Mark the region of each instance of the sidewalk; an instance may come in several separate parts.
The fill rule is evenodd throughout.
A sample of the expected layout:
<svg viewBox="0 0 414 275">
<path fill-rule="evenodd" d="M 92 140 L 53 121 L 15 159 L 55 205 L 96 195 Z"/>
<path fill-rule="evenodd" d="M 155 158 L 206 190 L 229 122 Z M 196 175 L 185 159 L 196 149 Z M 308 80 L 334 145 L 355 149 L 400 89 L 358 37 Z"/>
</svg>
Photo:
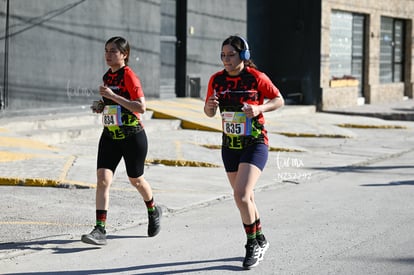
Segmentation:
<svg viewBox="0 0 414 275">
<path fill-rule="evenodd" d="M 101 130 L 100 115 L 91 114 L 89 109 L 84 107 L 65 114 L 54 113 L 14 117 L 0 117 L 0 185 L 60 186 L 94 187 L 94 179 L 83 175 L 79 177 L 71 176 L 75 174 L 80 175 L 79 169 L 93 171 L 95 163 L 96 146 Z M 203 112 L 203 102 L 196 99 L 187 98 L 167 100 L 148 100 L 148 111 L 144 116 L 145 128 L 151 144 L 147 164 L 158 164 L 178 166 L 221 167 L 221 160 L 218 153 L 211 157 L 211 148 L 219 148 L 221 143 L 220 130 L 220 120 L 218 115 L 214 118 L 207 118 Z M 270 137 L 270 147 L 271 151 L 290 152 L 306 152 L 308 149 L 296 143 L 294 137 L 354 138 L 355 134 L 352 128 L 406 128 L 408 122 L 384 120 L 360 115 L 408 118 L 414 115 L 414 104 L 412 99 L 397 104 L 360 106 L 346 109 L 328 111 L 337 114 L 316 113 L 313 106 L 286 106 L 280 110 L 265 115 Z M 186 129 L 185 142 L 180 129 Z M 164 131 L 168 131 L 168 135 L 158 135 Z M 89 154 L 83 158 L 79 153 Z"/>
<path fill-rule="evenodd" d="M 99 115 L 91 114 L 88 108 L 80 108 L 62 115 L 56 112 L 48 114 L 0 118 L 0 209 L 7 209 L 0 214 L 1 243 L 6 244 L 0 252 L 0 257 L 13 257 L 26 251 L 12 245 L 8 249 L 7 242 L 16 243 L 37 239 L 58 237 L 78 240 L 80 235 L 90 230 L 94 217 L 95 180 L 97 143 L 102 130 Z M 257 186 L 257 192 L 273 186 L 300 185 L 310 181 L 319 182 L 329 174 L 341 173 L 352 167 L 361 167 L 414 151 L 414 122 L 383 120 L 378 118 L 315 112 L 315 108 L 308 106 L 286 106 L 280 110 L 265 114 L 270 143 L 270 150 L 268 162 Z M 145 177 L 153 188 L 155 197 L 163 208 L 166 217 L 229 200 L 232 196 L 222 164 L 220 153 L 221 134 L 219 117 L 209 118 L 202 113 L 203 101 L 194 99 L 174 99 L 170 100 L 148 100 L 148 111 L 144 117 L 144 123 L 149 142 Z M 116 173 L 111 191 L 111 209 L 109 230 L 113 232 L 132 227 L 145 231 L 140 225 L 146 224 L 146 212 L 134 189 L 128 183 L 122 161 Z"/>
<path fill-rule="evenodd" d="M 328 110 L 324 111 L 327 113 L 341 114 L 348 115 L 355 115 L 380 118 L 388 120 L 397 120 L 414 121 L 414 99 L 408 99 L 401 101 L 396 102 L 392 102 L 385 104 L 368 104 L 364 105 L 345 108 L 341 108 Z"/>
</svg>

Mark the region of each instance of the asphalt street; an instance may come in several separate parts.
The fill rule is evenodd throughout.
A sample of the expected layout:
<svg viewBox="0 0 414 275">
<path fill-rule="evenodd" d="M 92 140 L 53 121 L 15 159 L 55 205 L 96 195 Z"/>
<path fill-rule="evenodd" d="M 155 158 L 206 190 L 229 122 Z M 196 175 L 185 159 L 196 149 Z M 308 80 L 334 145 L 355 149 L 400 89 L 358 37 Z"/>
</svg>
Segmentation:
<svg viewBox="0 0 414 275">
<path fill-rule="evenodd" d="M 414 156 L 413 151 L 362 167 L 348 168 L 341 171 L 331 171 L 323 173 L 303 184 L 273 184 L 262 188 L 255 194 L 261 213 L 265 232 L 271 244 L 264 261 L 249 273 L 256 274 L 412 274 L 414 269 L 413 251 L 414 247 L 414 238 L 412 234 L 414 219 L 412 160 Z M 240 270 L 244 252 L 243 244 L 244 238 L 237 211 L 231 198 L 225 198 L 219 201 L 206 203 L 183 212 L 172 214 L 163 219 L 163 232 L 153 239 L 145 237 L 145 225 L 132 226 L 110 233 L 108 246 L 96 247 L 81 243 L 77 237 L 68 238 L 64 235 L 32 240 L 15 244 L 15 255 L 1 261 L 2 274 L 231 274 Z"/>
<path fill-rule="evenodd" d="M 30 131 L 27 120 L 37 120 L 33 117 L 20 123 L 1 120 L 0 168 L 1 185 L 0 199 L 0 274 L 228 274 L 240 271 L 243 258 L 245 237 L 239 216 L 221 164 L 218 133 L 201 127 L 214 128 L 214 121 L 197 120 L 192 112 L 202 109 L 191 101 L 189 107 L 179 101 L 179 113 L 172 119 L 147 119 L 145 123 L 150 145 L 145 175 L 153 187 L 156 200 L 164 211 L 161 234 L 153 238 L 146 238 L 147 221 L 144 204 L 134 189 L 128 183 L 121 163 L 111 190 L 107 247 L 96 247 L 80 242 L 80 236 L 93 228 L 94 214 L 96 144 L 100 129 L 86 124 L 78 136 L 69 138 L 68 132 L 73 133 L 74 123 L 69 130 L 60 129 L 59 139 L 49 132 L 42 119 L 42 130 Z M 351 114 L 328 114 L 287 108 L 283 111 L 267 115 L 271 144 L 268 163 L 256 188 L 256 201 L 260 211 L 264 232 L 271 244 L 263 262 L 249 273 L 260 274 L 414 274 L 413 200 L 414 190 L 414 121 L 393 121 Z M 161 109 L 174 115 L 173 102 L 154 102 L 154 117 Z M 91 118 L 83 113 L 76 113 L 78 117 Z M 53 188 L 43 182 L 56 184 Z"/>
</svg>

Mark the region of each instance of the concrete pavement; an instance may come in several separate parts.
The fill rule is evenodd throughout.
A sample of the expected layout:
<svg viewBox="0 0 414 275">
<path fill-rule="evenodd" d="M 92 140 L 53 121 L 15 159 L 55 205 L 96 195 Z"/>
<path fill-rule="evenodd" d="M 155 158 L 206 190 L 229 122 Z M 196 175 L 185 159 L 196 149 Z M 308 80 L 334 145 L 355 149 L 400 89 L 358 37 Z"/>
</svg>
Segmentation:
<svg viewBox="0 0 414 275">
<path fill-rule="evenodd" d="M 62 112 L 52 110 L 45 114 L 13 117 L 0 117 L 0 185 L 61 186 L 71 185 L 93 187 L 94 180 L 84 180 L 84 174 L 79 178 L 70 177 L 71 171 L 78 171 L 77 162 L 94 167 L 94 161 L 87 164 L 83 162 L 87 160 L 74 153 L 83 141 L 88 144 L 81 148 L 88 147 L 90 159 L 95 153 L 94 145 L 98 140 L 101 129 L 99 115 L 91 114 L 86 105 Z M 175 99 L 173 100 L 153 100 L 148 102 L 148 112 L 144 117 L 146 130 L 152 144 L 148 157 L 148 164 L 159 164 L 185 166 L 221 166 L 221 159 L 211 156 L 205 152 L 220 147 L 221 138 L 216 132 L 220 131 L 219 117 L 207 118 L 202 111 L 203 101 L 195 99 Z M 359 114 L 364 107 L 350 109 L 347 115 L 329 115 L 322 113 L 316 113 L 313 106 L 286 106 L 281 110 L 266 114 L 268 128 L 271 136 L 277 135 L 270 139 L 271 150 L 283 152 L 303 152 L 307 150 L 288 137 L 354 138 L 355 134 L 351 128 L 386 128 L 395 129 L 407 127 L 405 123 L 351 115 Z M 367 106 L 366 110 L 374 114 L 402 113 L 395 111 L 394 105 Z M 407 119 L 414 111 L 414 103 L 410 100 L 401 102 L 399 110 L 404 110 Z M 172 131 L 179 129 L 187 129 L 184 143 L 180 131 Z M 166 136 L 160 136 L 159 133 L 165 130 L 173 130 Z"/>
<path fill-rule="evenodd" d="M 54 110 L 47 113 L 15 117 L 5 116 L 0 119 L 0 185 L 0 209 L 7 209 L 0 214 L 0 259 L 13 259 L 42 250 L 57 240 L 56 246 L 61 246 L 63 239 L 70 243 L 80 239 L 80 235 L 90 230 L 94 220 L 94 190 L 97 141 L 101 130 L 99 116 L 91 114 L 87 107 L 61 113 Z M 317 113 L 311 106 L 287 106 L 279 111 L 265 114 L 269 132 L 271 149 L 267 166 L 257 187 L 258 194 L 275 188 L 321 182 L 331 174 L 342 174 L 352 168 L 356 171 L 382 161 L 411 154 L 414 149 L 414 122 L 385 120 L 373 117 L 357 116 L 352 113 L 348 114 Z M 153 187 L 156 198 L 165 211 L 165 219 L 171 222 L 179 215 L 196 212 L 208 206 L 231 203 L 231 193 L 223 169 L 218 148 L 221 140 L 219 130 L 220 123 L 219 118 L 207 118 L 202 112 L 203 101 L 192 99 L 148 100 L 148 110 L 144 122 L 149 140 L 149 152 L 145 175 Z M 146 218 L 145 210 L 135 190 L 128 184 L 122 163 L 117 171 L 111 191 L 111 208 L 109 216 L 109 230 L 113 237 L 132 230 L 145 234 Z M 414 110 L 413 100 L 400 103 L 407 114 Z M 394 111 L 392 106 L 377 106 L 385 112 Z M 405 162 L 406 171 L 412 171 L 412 166 Z M 66 187 L 62 188 L 48 188 L 44 187 Z"/>
<path fill-rule="evenodd" d="M 336 166 L 323 169 L 323 173 L 312 174 L 311 178 L 298 184 L 283 182 L 269 184 L 269 168 L 263 176 L 256 191 L 256 201 L 260 210 L 264 231 L 271 245 L 260 265 L 246 274 L 322 274 L 412 274 L 414 239 L 412 233 L 414 204 L 412 198 L 414 194 L 413 184 L 412 161 L 414 154 L 412 150 L 406 153 L 396 154 L 387 158 L 374 160 L 369 164 L 351 167 Z M 130 196 L 123 193 L 121 203 L 116 192 L 110 216 L 111 224 L 108 235 L 108 245 L 104 247 L 91 246 L 80 242 L 77 231 L 82 225 L 69 223 L 78 211 L 85 215 L 82 190 L 76 190 L 77 197 L 61 190 L 50 195 L 49 208 L 57 206 L 49 216 L 42 216 L 43 220 L 56 220 L 57 214 L 66 209 L 65 224 L 59 232 L 28 240 L 0 244 L 0 274 L 30 274 L 34 275 L 59 274 L 216 274 L 233 274 L 240 271 L 244 253 L 244 236 L 238 212 L 231 198 L 225 198 L 190 207 L 185 211 L 169 213 L 163 220 L 161 233 L 154 238 L 147 238 L 145 234 L 146 224 L 133 224 L 113 218 L 120 215 L 132 217 L 133 209 L 118 212 L 117 208 L 129 204 Z M 45 228 L 58 227 L 53 222 L 46 225 L 32 225 L 23 231 L 27 235 L 35 230 L 45 232 Z M 204 193 L 207 183 L 205 179 L 190 185 L 200 194 Z M 43 190 L 60 190 L 56 188 L 38 188 L 37 196 L 44 198 Z M 60 209 L 66 200 L 72 201 L 72 205 L 65 205 L 65 209 Z M 217 170 L 208 170 L 211 175 L 218 174 Z M 44 202 L 37 202 L 36 206 L 44 207 Z M 59 197 L 61 202 L 57 203 L 53 196 Z M 163 203 L 165 197 L 157 195 Z M 175 180 L 174 187 L 181 188 Z M 306 171 L 312 171 L 312 167 L 306 167 Z M 73 204 L 78 206 L 74 212 Z M 180 192 L 176 196 L 183 198 Z M 223 190 L 227 185 L 223 182 Z"/>
<path fill-rule="evenodd" d="M 0 185 L 17 186 L 34 186 L 88 188 L 95 188 L 95 168 L 97 144 L 101 130 L 100 116 L 90 112 L 89 107 L 81 107 L 63 111 L 52 110 L 27 116 L 1 117 L 0 122 Z M 391 121 L 371 117 L 355 116 L 355 109 L 351 109 L 349 115 L 317 113 L 312 106 L 286 106 L 280 110 L 266 114 L 267 128 L 269 132 L 271 153 L 291 153 L 303 159 L 307 156 L 311 156 L 306 165 L 329 166 L 337 161 L 330 151 L 330 147 L 343 143 L 355 145 L 357 151 L 369 151 L 360 157 L 346 154 L 341 160 L 343 165 L 353 165 L 359 162 L 364 162 L 388 152 L 385 148 L 377 147 L 378 143 L 365 144 L 363 138 L 370 138 L 373 131 L 412 133 L 413 121 Z M 144 122 L 149 141 L 149 152 L 147 157 L 148 171 L 171 169 L 170 175 L 174 175 L 177 167 L 192 168 L 213 167 L 223 168 L 218 148 L 221 143 L 219 116 L 208 118 L 202 112 L 203 104 L 201 100 L 187 98 L 167 100 L 148 100 L 148 111 L 144 116 Z M 395 105 L 366 106 L 373 112 L 378 113 L 395 112 Z M 414 104 L 411 99 L 399 103 L 402 110 L 409 114 L 414 112 Z M 115 180 L 125 181 L 122 162 Z M 280 159 L 269 159 L 269 163 L 280 165 Z M 318 161 L 312 157 L 317 153 L 325 156 Z M 164 182 L 175 182 L 175 178 L 169 178 Z M 164 181 L 154 177 L 155 182 Z M 404 148 L 405 144 L 401 142 L 400 147 Z"/>
</svg>

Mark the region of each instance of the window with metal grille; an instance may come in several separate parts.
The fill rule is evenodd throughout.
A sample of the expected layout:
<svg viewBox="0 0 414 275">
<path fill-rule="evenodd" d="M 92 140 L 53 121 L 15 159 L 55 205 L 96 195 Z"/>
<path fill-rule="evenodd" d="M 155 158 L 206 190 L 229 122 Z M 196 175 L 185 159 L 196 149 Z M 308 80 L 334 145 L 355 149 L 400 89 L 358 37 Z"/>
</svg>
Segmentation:
<svg viewBox="0 0 414 275">
<path fill-rule="evenodd" d="M 365 15 L 357 14 L 341 11 L 332 11 L 331 16 L 330 43 L 330 69 L 331 79 L 348 77 L 356 79 L 359 81 L 359 95 L 362 96 L 363 71 L 364 43 Z"/>
<path fill-rule="evenodd" d="M 404 36 L 405 22 L 402 20 L 393 18 L 385 17 L 381 17 L 380 49 L 380 82 L 385 83 L 400 82 L 404 81 Z"/>
</svg>

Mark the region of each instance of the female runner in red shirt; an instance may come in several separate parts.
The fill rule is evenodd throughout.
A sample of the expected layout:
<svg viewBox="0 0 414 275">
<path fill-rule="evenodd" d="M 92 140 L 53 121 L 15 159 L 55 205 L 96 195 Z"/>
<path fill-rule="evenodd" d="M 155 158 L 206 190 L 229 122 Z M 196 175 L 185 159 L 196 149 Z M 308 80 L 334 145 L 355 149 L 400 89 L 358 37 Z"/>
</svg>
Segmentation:
<svg viewBox="0 0 414 275">
<path fill-rule="evenodd" d="M 126 170 L 130 183 L 135 187 L 142 197 L 147 207 L 149 220 L 147 234 L 151 237 L 157 235 L 160 229 L 161 208 L 154 203 L 152 188 L 143 176 L 145 160 L 148 148 L 147 139 L 140 116 L 146 109 L 145 99 L 140 80 L 127 64 L 130 52 L 130 47 L 128 41 L 121 37 L 113 37 L 105 43 L 105 58 L 109 69 L 103 76 L 103 85 L 99 87 L 99 92 L 102 97 L 100 104 L 92 106 L 93 111 L 102 114 L 103 131 L 99 143 L 97 162 L 96 216 L 96 225 L 91 233 L 83 235 L 81 240 L 86 243 L 100 245 L 106 245 L 106 232 L 105 228 L 109 201 L 109 191 L 116 168 L 123 157 L 124 159 Z"/>
<path fill-rule="evenodd" d="M 218 107 L 222 118 L 223 133 L 222 152 L 222 157 L 227 175 L 234 193 L 234 198 L 240 214 L 247 237 L 246 254 L 243 264 L 243 269 L 249 269 L 259 264 L 270 244 L 263 235 L 259 214 L 254 199 L 254 188 L 265 166 L 268 156 L 268 139 L 267 132 L 264 126 L 264 112 L 276 110 L 284 105 L 284 100 L 279 91 L 267 76 L 258 70 L 250 58 L 249 46 L 244 38 L 239 36 L 229 36 L 222 44 L 221 59 L 225 69 L 212 75 L 209 82 L 204 108 L 204 113 L 211 118 L 216 114 Z"/>
</svg>

